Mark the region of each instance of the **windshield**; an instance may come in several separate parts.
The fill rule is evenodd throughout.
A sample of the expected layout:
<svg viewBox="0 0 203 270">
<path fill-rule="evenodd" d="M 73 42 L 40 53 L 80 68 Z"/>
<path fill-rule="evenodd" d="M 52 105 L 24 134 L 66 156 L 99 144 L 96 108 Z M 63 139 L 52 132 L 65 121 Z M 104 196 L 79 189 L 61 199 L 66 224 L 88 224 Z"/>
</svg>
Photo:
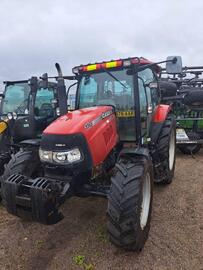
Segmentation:
<svg viewBox="0 0 203 270">
<path fill-rule="evenodd" d="M 96 73 L 85 75 L 82 79 L 79 86 L 79 107 L 82 108 L 94 106 L 105 105 L 110 105 L 115 107 L 116 111 L 129 110 L 133 110 L 133 84 L 132 75 L 128 75 L 126 70 L 117 70 L 115 71 L 111 71 L 112 76 L 105 72 Z"/>
<path fill-rule="evenodd" d="M 16 83 L 18 84 L 14 84 L 6 86 L 5 93 L 4 91 L 5 96 L 3 100 L 2 109 L 2 113 L 5 114 L 9 113 L 10 112 L 14 112 L 18 114 L 28 114 L 28 103 L 30 91 L 30 86 L 27 84 L 29 83 Z"/>
<path fill-rule="evenodd" d="M 117 117 L 117 121 L 120 139 L 124 141 L 130 141 L 135 140 L 135 130 L 134 107 L 134 100 L 133 81 L 133 77 L 132 72 L 128 72 L 124 69 L 122 70 L 110 71 L 110 74 L 106 72 L 94 73 L 86 75 L 81 79 L 79 86 L 79 108 L 83 108 L 87 107 L 105 105 L 110 105 L 114 107 L 116 111 Z"/>
</svg>

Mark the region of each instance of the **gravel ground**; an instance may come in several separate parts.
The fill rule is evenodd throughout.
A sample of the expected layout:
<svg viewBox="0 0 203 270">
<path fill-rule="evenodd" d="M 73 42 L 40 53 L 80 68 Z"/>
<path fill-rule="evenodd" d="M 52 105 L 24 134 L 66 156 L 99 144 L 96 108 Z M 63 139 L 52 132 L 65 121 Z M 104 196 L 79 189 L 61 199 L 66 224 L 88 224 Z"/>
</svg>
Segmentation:
<svg viewBox="0 0 203 270">
<path fill-rule="evenodd" d="M 153 213 L 149 238 L 142 252 L 138 254 L 131 252 L 126 252 L 115 247 L 109 243 L 105 228 L 107 201 L 101 198 L 72 198 L 65 203 L 62 208 L 65 218 L 58 224 L 51 226 L 47 226 L 35 223 L 27 222 L 21 220 L 8 214 L 1 205 L 0 210 L 0 269 L 36 269 L 40 270 L 48 269 L 53 270 L 57 269 L 76 270 L 83 269 L 90 270 L 94 269 L 103 270 L 109 269 L 114 270 L 124 269 L 133 270 L 139 269 L 146 270 L 171 270 L 182 269 L 203 270 L 203 155 L 203 151 L 194 158 L 190 156 L 185 156 L 179 153 L 177 159 L 175 177 L 172 184 L 164 187 L 154 186 L 154 194 Z"/>
</svg>

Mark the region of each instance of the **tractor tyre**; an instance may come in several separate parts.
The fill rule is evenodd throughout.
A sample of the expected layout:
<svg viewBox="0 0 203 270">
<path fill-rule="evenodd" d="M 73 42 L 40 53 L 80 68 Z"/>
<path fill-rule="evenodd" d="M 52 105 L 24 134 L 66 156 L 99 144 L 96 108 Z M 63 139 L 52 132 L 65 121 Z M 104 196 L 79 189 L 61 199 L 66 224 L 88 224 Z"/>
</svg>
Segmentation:
<svg viewBox="0 0 203 270">
<path fill-rule="evenodd" d="M 180 144 L 182 145 L 178 145 L 178 149 L 184 154 L 191 155 L 195 154 L 199 152 L 202 146 L 200 145 L 202 144 Z"/>
<path fill-rule="evenodd" d="M 156 183 L 165 184 L 169 184 L 172 182 L 174 174 L 175 167 L 176 153 L 176 121 L 174 116 L 171 115 L 166 119 L 161 132 L 158 139 L 157 148 L 156 153 L 157 151 L 158 160 L 158 164 L 156 159 L 153 161 L 155 166 L 154 170 L 155 176 L 155 181 Z"/>
<path fill-rule="evenodd" d="M 0 154 L 0 176 L 2 176 L 4 172 L 4 168 L 5 164 L 7 164 L 9 161 L 11 157 L 10 154 L 6 153 L 8 154 Z M 1 200 L 1 180 L 0 182 L 0 202 Z"/>
<path fill-rule="evenodd" d="M 203 106 L 203 90 L 193 90 L 189 92 L 185 95 L 184 100 L 184 104 L 188 106 L 191 106 L 195 108 L 195 107 L 198 108 Z"/>
<path fill-rule="evenodd" d="M 12 175 L 15 174 L 20 174 L 24 175 L 28 177 L 32 177 L 34 178 L 38 176 L 42 176 L 42 169 L 38 153 L 39 152 L 35 149 L 23 149 L 13 155 L 7 165 L 5 165 L 5 169 L 3 174 L 1 178 L 2 194 L 2 200 L 3 198 L 3 187 L 4 181 Z"/>
<path fill-rule="evenodd" d="M 177 90 L 177 85 L 175 83 L 171 82 L 169 82 L 161 80 L 159 83 L 160 88 L 162 96 L 163 97 L 167 97 L 176 96 Z"/>
<path fill-rule="evenodd" d="M 0 177 L 4 172 L 4 168 L 5 164 L 7 164 L 11 158 L 11 155 L 8 153 L 4 154 L 0 154 Z"/>
<path fill-rule="evenodd" d="M 127 163 L 121 162 L 116 165 L 116 172 L 110 181 L 112 181 L 108 201 L 107 218 L 108 216 L 107 228 L 111 242 L 117 246 L 121 247 L 127 250 L 140 252 L 144 246 L 149 234 L 152 208 L 153 188 L 153 172 L 151 162 L 145 159 L 140 159 L 134 162 L 129 160 Z"/>
</svg>

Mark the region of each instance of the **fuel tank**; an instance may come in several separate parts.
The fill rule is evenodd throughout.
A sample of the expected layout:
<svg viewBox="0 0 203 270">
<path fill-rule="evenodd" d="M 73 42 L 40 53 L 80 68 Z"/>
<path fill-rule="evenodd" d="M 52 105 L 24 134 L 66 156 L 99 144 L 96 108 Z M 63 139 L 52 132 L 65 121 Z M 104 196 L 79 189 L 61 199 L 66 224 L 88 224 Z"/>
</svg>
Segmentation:
<svg viewBox="0 0 203 270">
<path fill-rule="evenodd" d="M 56 135 L 56 145 L 57 143 L 57 135 L 66 135 L 68 136 L 76 134 L 82 134 L 85 138 L 88 144 L 91 155 L 92 155 L 93 165 L 96 166 L 102 163 L 117 143 L 119 138 L 118 137 L 116 121 L 116 117 L 113 108 L 110 106 L 99 106 L 97 107 L 93 107 L 81 109 L 70 112 L 56 120 L 45 129 L 43 133 L 44 135 L 48 134 L 52 134 Z M 71 144 L 68 148 L 71 149 Z"/>
</svg>

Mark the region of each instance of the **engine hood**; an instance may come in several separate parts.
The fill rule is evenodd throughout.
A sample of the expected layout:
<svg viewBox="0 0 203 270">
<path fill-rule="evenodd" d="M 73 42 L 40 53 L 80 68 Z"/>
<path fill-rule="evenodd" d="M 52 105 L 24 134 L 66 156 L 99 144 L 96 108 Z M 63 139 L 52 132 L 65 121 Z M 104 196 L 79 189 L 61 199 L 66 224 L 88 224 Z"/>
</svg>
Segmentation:
<svg viewBox="0 0 203 270">
<path fill-rule="evenodd" d="M 113 114 L 113 108 L 110 106 L 100 106 L 96 107 L 93 107 L 81 109 L 70 112 L 69 112 L 65 115 L 60 117 L 52 123 L 44 130 L 43 134 L 54 134 L 65 135 L 79 133 L 85 133 L 90 129 L 97 126 L 98 123 L 103 120 L 110 115 Z"/>
<path fill-rule="evenodd" d="M 99 107 L 94 107 L 77 110 L 70 112 L 63 116 L 59 118 L 46 128 L 43 134 L 44 141 L 48 140 L 49 137 L 52 137 L 52 142 L 54 145 L 59 144 L 60 147 L 62 136 L 65 143 L 61 143 L 66 145 L 67 149 L 71 149 L 76 144 L 80 149 L 84 148 L 85 142 L 82 143 L 83 137 L 88 144 L 88 148 L 90 151 L 94 166 L 102 163 L 118 142 L 118 137 L 116 119 L 115 115 L 114 110 L 111 106 L 97 106 Z M 80 135 L 81 140 L 76 140 L 76 136 L 78 139 Z"/>
</svg>

